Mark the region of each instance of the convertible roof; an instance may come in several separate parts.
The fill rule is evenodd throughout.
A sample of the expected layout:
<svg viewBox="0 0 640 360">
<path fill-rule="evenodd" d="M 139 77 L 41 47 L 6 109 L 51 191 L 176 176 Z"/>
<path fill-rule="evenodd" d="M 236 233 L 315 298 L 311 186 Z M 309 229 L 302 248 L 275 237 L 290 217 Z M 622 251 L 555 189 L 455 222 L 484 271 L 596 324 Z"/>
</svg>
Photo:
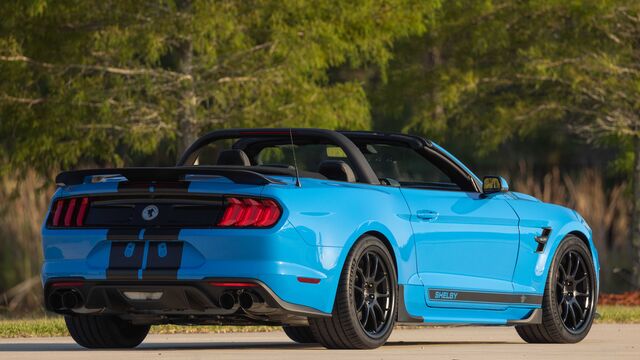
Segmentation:
<svg viewBox="0 0 640 360">
<path fill-rule="evenodd" d="M 335 144 L 341 147 L 351 162 L 352 167 L 359 181 L 367 183 L 376 184 L 380 182 L 364 156 L 353 142 L 346 136 L 339 132 L 331 130 L 310 128 L 263 128 L 261 129 L 227 129 L 215 131 L 206 134 L 195 141 L 184 153 L 177 164 L 179 166 L 192 165 L 199 149 L 214 141 L 222 139 L 241 138 L 256 138 L 291 137 L 294 139 L 301 136 L 319 138 Z"/>
<path fill-rule="evenodd" d="M 425 146 L 432 147 L 432 142 L 422 137 L 413 135 L 399 133 L 389 132 L 365 131 L 337 131 L 340 133 L 353 140 L 361 139 L 366 140 L 388 142 L 403 142 L 415 148 Z"/>
</svg>

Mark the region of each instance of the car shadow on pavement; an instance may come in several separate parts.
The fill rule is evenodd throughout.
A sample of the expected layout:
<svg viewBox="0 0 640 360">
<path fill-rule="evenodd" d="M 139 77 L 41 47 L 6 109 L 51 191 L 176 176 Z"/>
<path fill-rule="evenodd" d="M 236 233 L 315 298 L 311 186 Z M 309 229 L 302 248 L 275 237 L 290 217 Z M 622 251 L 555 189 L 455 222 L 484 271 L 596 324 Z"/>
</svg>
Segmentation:
<svg viewBox="0 0 640 360">
<path fill-rule="evenodd" d="M 244 349 L 261 350 L 290 350 L 313 349 L 325 349 L 317 344 L 299 344 L 291 342 L 235 342 L 231 343 L 219 342 L 200 342 L 158 343 L 151 342 L 149 343 L 144 343 L 137 348 L 127 351 L 141 351 L 180 350 L 240 350 Z M 33 352 L 62 351 L 86 351 L 88 350 L 72 343 L 20 343 L 10 344 L 4 343 L 0 345 L 0 353 L 5 352 Z M 449 345 L 493 345 L 516 344 L 519 342 L 493 341 L 390 341 L 383 347 L 424 346 Z M 119 351 L 119 349 L 99 349 L 103 351 Z"/>
</svg>

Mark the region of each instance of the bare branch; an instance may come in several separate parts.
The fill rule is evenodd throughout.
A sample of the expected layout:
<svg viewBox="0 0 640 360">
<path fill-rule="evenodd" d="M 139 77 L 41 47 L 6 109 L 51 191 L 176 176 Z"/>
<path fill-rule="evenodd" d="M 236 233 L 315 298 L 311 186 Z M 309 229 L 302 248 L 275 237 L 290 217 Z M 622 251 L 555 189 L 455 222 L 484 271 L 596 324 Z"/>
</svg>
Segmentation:
<svg viewBox="0 0 640 360">
<path fill-rule="evenodd" d="M 218 83 L 241 82 L 257 81 L 256 77 L 243 76 L 239 76 L 241 77 L 224 77 L 217 80 Z"/>
<path fill-rule="evenodd" d="M 16 97 L 5 94 L 0 95 L 0 99 L 10 102 L 24 104 L 31 106 L 45 102 L 47 100 L 44 98 L 30 98 Z"/>
<path fill-rule="evenodd" d="M 158 77 L 171 78 L 177 81 L 188 80 L 193 80 L 191 75 L 158 69 L 135 69 L 107 66 L 93 65 L 71 64 L 66 65 L 60 64 L 54 64 L 45 62 L 37 61 L 25 56 L 19 55 L 15 55 L 13 56 L 0 56 L 0 61 L 15 62 L 23 62 L 49 69 L 53 69 L 60 68 L 66 70 L 71 69 L 90 70 L 120 75 L 128 76 L 145 75 Z"/>
</svg>

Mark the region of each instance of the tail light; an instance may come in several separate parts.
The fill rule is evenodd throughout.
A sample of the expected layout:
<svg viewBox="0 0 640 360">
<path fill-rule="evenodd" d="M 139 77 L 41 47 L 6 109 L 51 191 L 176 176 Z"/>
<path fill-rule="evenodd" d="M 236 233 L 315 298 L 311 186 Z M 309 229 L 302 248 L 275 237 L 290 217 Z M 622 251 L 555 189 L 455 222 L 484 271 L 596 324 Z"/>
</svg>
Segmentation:
<svg viewBox="0 0 640 360">
<path fill-rule="evenodd" d="M 218 226 L 227 227 L 269 227 L 275 224 L 279 219 L 282 213 L 281 209 L 275 201 L 270 199 L 260 199 L 248 198 L 228 197 L 225 210 L 221 219 L 218 223 Z"/>
<path fill-rule="evenodd" d="M 54 206 L 52 219 L 51 217 L 51 227 L 83 227 L 89 205 L 89 197 L 84 197 L 82 198 L 74 198 L 57 200 Z"/>
</svg>

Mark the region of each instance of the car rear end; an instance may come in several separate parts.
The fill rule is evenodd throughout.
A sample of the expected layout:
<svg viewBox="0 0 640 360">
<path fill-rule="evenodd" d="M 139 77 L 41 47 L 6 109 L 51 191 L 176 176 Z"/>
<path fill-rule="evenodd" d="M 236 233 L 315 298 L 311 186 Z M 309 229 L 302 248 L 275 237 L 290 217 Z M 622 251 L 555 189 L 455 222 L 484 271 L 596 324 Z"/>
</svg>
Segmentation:
<svg viewBox="0 0 640 360">
<path fill-rule="evenodd" d="M 112 315 L 138 323 L 204 323 L 227 324 L 277 323 L 293 324 L 304 323 L 309 316 L 326 316 L 331 304 L 322 294 L 326 289 L 320 283 L 325 276 L 317 248 L 305 242 L 288 220 L 288 209 L 278 198 L 262 196 L 266 186 L 284 191 L 294 187 L 290 178 L 264 182 L 224 176 L 205 176 L 181 171 L 179 176 L 160 177 L 155 181 L 153 174 L 129 176 L 96 174 L 82 174 L 82 180 L 68 181 L 57 190 L 42 229 L 44 258 L 42 273 L 47 310 L 69 315 L 84 315 L 91 314 Z"/>
</svg>

